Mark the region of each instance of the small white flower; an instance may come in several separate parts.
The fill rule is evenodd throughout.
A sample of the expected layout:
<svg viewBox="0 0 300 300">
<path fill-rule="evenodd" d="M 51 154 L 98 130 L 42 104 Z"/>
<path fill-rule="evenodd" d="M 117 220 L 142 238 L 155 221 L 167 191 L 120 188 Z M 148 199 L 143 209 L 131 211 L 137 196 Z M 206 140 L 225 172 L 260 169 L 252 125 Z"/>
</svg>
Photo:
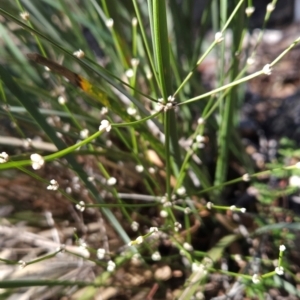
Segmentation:
<svg viewBox="0 0 300 300">
<path fill-rule="evenodd" d="M 292 175 L 289 179 L 289 186 L 294 187 L 300 187 L 300 176 L 294 175 Z"/>
<path fill-rule="evenodd" d="M 286 249 L 285 245 L 280 245 L 279 250 L 282 252 L 286 250 Z"/>
<path fill-rule="evenodd" d="M 197 121 L 198 125 L 202 125 L 206 122 L 205 121 L 204 119 L 200 117 Z"/>
<path fill-rule="evenodd" d="M 217 32 L 215 35 L 215 41 L 218 43 L 222 42 L 224 39 L 222 32 Z"/>
<path fill-rule="evenodd" d="M 155 174 L 156 170 L 155 172 L 155 168 L 151 167 L 150 166 L 148 170 L 150 174 Z"/>
<path fill-rule="evenodd" d="M 32 166 L 32 167 L 34 170 L 38 170 L 39 169 L 43 166 L 45 161 L 44 160 L 42 156 L 36 153 L 35 154 L 31 154 L 30 158 L 32 163 L 31 162 Z"/>
<path fill-rule="evenodd" d="M 128 71 L 127 69 L 125 73 L 126 77 L 131 78 L 134 76 L 134 73 L 133 69 L 128 69 Z"/>
<path fill-rule="evenodd" d="M 245 173 L 242 177 L 243 181 L 247 182 L 250 181 L 250 175 L 247 173 Z"/>
<path fill-rule="evenodd" d="M 55 124 L 54 118 L 52 117 L 48 117 L 47 116 L 46 121 L 49 125 L 54 126 Z"/>
<path fill-rule="evenodd" d="M 107 271 L 109 272 L 113 272 L 115 269 L 116 265 L 111 259 L 109 262 L 108 260 Z"/>
<path fill-rule="evenodd" d="M 136 165 L 136 167 L 135 168 L 138 173 L 142 173 L 144 171 L 144 167 L 141 165 Z"/>
<path fill-rule="evenodd" d="M 154 252 L 151 256 L 152 260 L 155 261 L 160 261 L 161 260 L 161 256 L 159 252 L 158 251 Z"/>
<path fill-rule="evenodd" d="M 79 239 L 79 244 L 81 248 L 87 248 L 87 244 L 83 239 Z"/>
<path fill-rule="evenodd" d="M 100 125 L 99 127 L 99 131 L 106 130 L 108 132 L 110 131 L 112 127 L 111 126 L 110 122 L 109 121 L 105 119 L 106 120 L 102 120 Z"/>
<path fill-rule="evenodd" d="M 108 108 L 106 107 L 102 107 L 100 113 L 100 115 L 104 115 L 108 113 Z"/>
<path fill-rule="evenodd" d="M 72 126 L 68 123 L 66 123 L 62 126 L 64 127 L 62 128 L 64 132 L 69 132 L 71 127 Z"/>
<path fill-rule="evenodd" d="M 174 225 L 174 229 L 177 233 L 182 227 L 182 224 L 178 223 L 180 222 L 175 222 Z"/>
<path fill-rule="evenodd" d="M 25 268 L 27 264 L 26 263 L 25 261 L 21 260 L 18 261 L 18 262 L 20 269 L 21 269 Z"/>
<path fill-rule="evenodd" d="M 134 220 L 131 224 L 131 229 L 136 232 L 139 228 L 139 223 L 138 223 L 135 221 Z"/>
<path fill-rule="evenodd" d="M 247 17 L 249 17 L 254 13 L 255 9 L 255 8 L 250 6 L 245 9 L 245 14 L 246 12 Z"/>
<path fill-rule="evenodd" d="M 191 208 L 190 207 L 186 207 L 184 210 L 185 215 L 186 214 L 190 214 L 191 212 Z"/>
<path fill-rule="evenodd" d="M 275 7 L 273 3 L 269 3 L 267 6 L 267 12 L 272 12 L 275 8 Z"/>
<path fill-rule="evenodd" d="M 106 251 L 105 250 L 104 248 L 100 248 L 98 249 L 97 250 L 97 258 L 100 260 L 104 258 L 105 256 Z"/>
<path fill-rule="evenodd" d="M 243 213 L 245 213 L 246 212 L 246 208 L 242 208 L 239 210 Z"/>
<path fill-rule="evenodd" d="M 127 110 L 128 115 L 134 116 L 134 114 L 135 116 L 137 112 L 136 108 L 132 107 L 128 107 Z"/>
<path fill-rule="evenodd" d="M 106 25 L 109 29 L 112 28 L 114 24 L 114 20 L 111 18 L 106 20 Z"/>
<path fill-rule="evenodd" d="M 61 105 L 65 105 L 66 103 L 67 102 L 65 97 L 61 96 L 59 96 L 58 99 L 58 103 Z"/>
<path fill-rule="evenodd" d="M 136 238 L 135 242 L 138 244 L 142 244 L 144 240 L 143 236 L 140 236 Z"/>
<path fill-rule="evenodd" d="M 80 49 L 78 50 L 74 52 L 73 51 L 73 55 L 77 57 L 77 58 L 81 58 L 80 59 L 84 57 L 85 55 L 84 51 L 83 51 Z"/>
<path fill-rule="evenodd" d="M 237 210 L 236 209 L 236 207 L 237 206 L 234 205 L 230 206 L 230 210 L 233 211 Z"/>
<path fill-rule="evenodd" d="M 53 179 L 51 180 L 50 181 L 50 185 L 48 185 L 47 189 L 50 190 L 56 190 L 60 187 L 59 186 L 58 182 L 54 179 Z"/>
<path fill-rule="evenodd" d="M 177 194 L 181 196 L 185 194 L 186 194 L 186 190 L 184 186 L 181 186 L 181 187 L 177 189 Z"/>
<path fill-rule="evenodd" d="M 281 275 L 285 274 L 284 273 L 284 269 L 281 265 L 280 267 L 276 267 L 275 270 L 276 274 Z"/>
<path fill-rule="evenodd" d="M 30 16 L 29 12 L 25 11 L 23 12 L 21 12 L 20 15 L 22 19 L 26 21 L 29 20 Z"/>
<path fill-rule="evenodd" d="M 265 75 L 271 75 L 272 71 L 270 64 L 266 64 L 263 68 L 262 70 Z"/>
<path fill-rule="evenodd" d="M 171 102 L 169 102 L 165 104 L 164 109 L 165 112 L 173 108 L 173 103 Z"/>
<path fill-rule="evenodd" d="M 137 26 L 138 21 L 136 17 L 133 17 L 132 20 L 132 26 L 135 26 L 133 27 Z"/>
<path fill-rule="evenodd" d="M 242 258 L 243 257 L 239 254 L 235 254 L 234 256 L 234 260 L 238 263 L 243 261 Z"/>
<path fill-rule="evenodd" d="M 200 270 L 204 270 L 205 269 L 204 265 L 199 263 L 200 262 L 196 262 L 192 263 L 192 272 L 196 272 Z"/>
<path fill-rule="evenodd" d="M 197 135 L 196 137 L 196 141 L 200 143 L 204 142 L 205 141 L 205 137 L 201 135 Z"/>
<path fill-rule="evenodd" d="M 88 129 L 84 129 L 80 131 L 80 138 L 82 139 L 86 139 L 87 138 L 89 134 L 89 130 Z"/>
<path fill-rule="evenodd" d="M 153 76 L 152 72 L 148 70 L 146 73 L 146 77 L 148 80 L 152 79 Z"/>
<path fill-rule="evenodd" d="M 207 203 L 206 205 L 207 209 L 211 210 L 213 206 L 213 203 L 211 202 L 207 202 Z"/>
<path fill-rule="evenodd" d="M 9 156 L 6 152 L 2 152 L 1 154 L 0 152 L 0 163 L 4 163 L 8 161 L 9 160 Z"/>
<path fill-rule="evenodd" d="M 254 64 L 255 63 L 255 59 L 253 57 L 249 57 L 246 62 L 248 62 L 246 63 L 250 66 Z"/>
<path fill-rule="evenodd" d="M 140 60 L 136 58 L 132 58 L 131 61 L 132 68 L 133 67 L 137 67 L 138 66 L 140 61 L 138 61 Z"/>
<path fill-rule="evenodd" d="M 254 274 L 252 277 L 252 281 L 254 284 L 258 284 L 260 281 L 258 274 Z"/>
<path fill-rule="evenodd" d="M 23 139 L 23 147 L 27 149 L 31 147 L 32 147 L 32 139 L 28 138 L 27 137 L 24 141 Z"/>
<path fill-rule="evenodd" d="M 174 102 L 175 101 L 175 97 L 171 95 L 168 97 L 168 101 L 170 102 Z"/>
<path fill-rule="evenodd" d="M 85 209 L 85 205 L 84 201 L 80 201 L 79 203 L 75 205 L 76 209 L 80 211 L 81 212 L 83 212 Z"/>
<path fill-rule="evenodd" d="M 107 179 L 107 185 L 112 186 L 116 184 L 117 183 L 117 179 L 115 177 L 111 177 Z"/>
<path fill-rule="evenodd" d="M 166 218 L 168 216 L 168 212 L 166 210 L 162 210 L 160 211 L 160 215 L 162 218 Z"/>
<path fill-rule="evenodd" d="M 156 227 L 150 227 L 149 230 L 150 233 L 157 233 L 158 232 L 158 228 Z"/>
<path fill-rule="evenodd" d="M 189 252 L 193 251 L 193 246 L 190 244 L 186 242 L 183 244 L 183 248 L 187 250 L 187 251 L 191 251 Z"/>
<path fill-rule="evenodd" d="M 163 203 L 163 207 L 171 207 L 172 205 L 173 204 L 169 201 L 165 201 L 167 202 Z"/>
<path fill-rule="evenodd" d="M 158 102 L 154 104 L 154 110 L 158 112 L 159 111 L 160 111 L 165 107 L 163 103 L 162 102 Z"/>
<path fill-rule="evenodd" d="M 167 197 L 166 196 L 162 196 L 160 200 L 161 203 L 163 204 L 167 202 Z"/>
</svg>

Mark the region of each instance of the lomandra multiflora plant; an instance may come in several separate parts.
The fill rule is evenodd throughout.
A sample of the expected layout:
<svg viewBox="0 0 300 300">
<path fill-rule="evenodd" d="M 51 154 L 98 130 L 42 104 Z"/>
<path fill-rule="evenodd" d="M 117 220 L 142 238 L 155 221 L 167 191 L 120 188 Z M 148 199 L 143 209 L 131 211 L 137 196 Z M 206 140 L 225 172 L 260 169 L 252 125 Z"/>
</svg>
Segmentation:
<svg viewBox="0 0 300 300">
<path fill-rule="evenodd" d="M 259 210 L 254 212 L 233 204 L 228 199 L 230 193 L 242 193 L 262 176 L 270 176 L 274 170 L 257 170 L 245 152 L 237 131 L 239 109 L 244 98 L 244 84 L 253 78 L 270 75 L 282 57 L 299 43 L 298 38 L 274 60 L 251 73 L 247 69 L 257 59 L 256 52 L 264 33 L 263 29 L 254 40 L 248 31 L 247 23 L 255 8 L 248 1 L 211 1 L 201 8 L 191 1 L 92 1 L 1 1 L 1 113 L 2 130 L 1 176 L 6 183 L 5 200 L 10 201 L 8 191 L 15 191 L 16 200 L 21 196 L 16 188 L 26 181 L 26 196 L 32 200 L 24 209 L 14 200 L 13 209 L 2 226 L 3 246 L 9 253 L 0 258 L 8 272 L 1 277 L 0 287 L 5 289 L 6 295 L 19 292 L 10 288 L 28 287 L 25 292 L 35 298 L 72 294 L 81 299 L 91 299 L 113 288 L 113 295 L 126 295 L 127 299 L 201 299 L 208 294 L 205 284 L 214 283 L 214 293 L 264 296 L 269 287 L 279 286 L 288 280 L 282 276 L 288 267 L 283 256 L 285 239 L 278 232 L 282 227 L 273 227 L 262 221 Z M 262 262 L 261 239 L 267 230 L 277 232 L 277 238 L 270 243 L 273 255 Z M 202 80 L 199 72 L 208 60 L 213 61 L 215 71 L 208 83 Z M 276 0 L 267 6 L 264 28 L 275 6 Z M 44 237 L 42 231 L 44 218 L 53 235 Z M 278 167 L 288 172 L 299 168 L 299 161 L 291 165 Z M 232 162 L 240 167 L 233 178 L 229 173 Z M 20 250 L 14 251 L 8 242 L 12 237 Z M 21 213 L 23 224 L 16 223 L 16 214 Z M 289 293 L 299 293 L 289 285 Z M 77 263 L 70 268 L 70 260 Z M 235 268 L 230 267 L 229 262 L 234 262 Z"/>
</svg>

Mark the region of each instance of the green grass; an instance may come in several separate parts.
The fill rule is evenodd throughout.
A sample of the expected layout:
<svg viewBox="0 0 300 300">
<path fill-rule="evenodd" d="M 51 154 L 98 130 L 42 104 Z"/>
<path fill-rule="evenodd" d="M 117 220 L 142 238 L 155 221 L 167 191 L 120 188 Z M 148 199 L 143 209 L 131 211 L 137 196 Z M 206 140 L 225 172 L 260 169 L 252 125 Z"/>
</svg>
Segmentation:
<svg viewBox="0 0 300 300">
<path fill-rule="evenodd" d="M 265 175 L 296 171 L 297 165 L 285 166 L 283 162 L 259 173 L 247 155 L 238 135 L 239 111 L 244 100 L 245 84 L 251 79 L 266 74 L 267 68 L 248 74 L 247 58 L 255 56 L 256 48 L 244 49 L 243 42 L 248 32 L 246 11 L 247 1 L 236 1 L 234 8 L 226 1 L 211 1 L 205 8 L 202 19 L 195 21 L 192 17 L 194 9 L 190 1 L 183 1 L 180 8 L 176 1 L 151 0 L 147 1 L 93 1 L 43 0 L 38 1 L 11 2 L 0 8 L 0 31 L 2 38 L 0 50 L 1 101 L 0 120 L 14 125 L 3 129 L 2 136 L 17 138 L 20 145 L 27 137 L 33 141 L 31 147 L 2 145 L 10 157 L 7 162 L 0 164 L 1 178 L 17 178 L 22 175 L 32 179 L 49 196 L 58 194 L 77 211 L 82 223 L 90 224 L 84 210 L 96 211 L 97 220 L 107 227 L 106 232 L 114 231 L 119 247 L 113 246 L 110 239 L 95 247 L 88 245 L 87 250 L 92 255 L 81 258 L 94 264 L 94 280 L 67 280 L 62 277 L 26 280 L 15 278 L 1 280 L 0 288 L 7 288 L 6 295 L 13 292 L 12 288 L 35 286 L 67 286 L 86 287 L 79 299 L 90 299 L 98 292 L 96 287 L 115 286 L 112 282 L 115 273 L 107 270 L 108 260 L 114 261 L 117 270 L 128 270 L 132 257 L 138 253 L 144 270 L 153 270 L 151 256 L 158 248 L 158 241 L 148 229 L 155 226 L 163 233 L 162 242 L 169 241 L 177 251 L 176 260 L 180 260 L 179 250 L 187 261 L 186 280 L 179 288 L 178 299 L 189 299 L 197 292 L 202 291 L 209 274 L 227 274 L 246 284 L 248 295 L 255 294 L 257 288 L 265 292 L 273 284 L 266 279 L 279 277 L 263 262 L 260 271 L 260 285 L 252 284 L 251 257 L 244 273 L 228 272 L 220 268 L 220 260 L 228 254 L 227 249 L 238 242 L 245 243 L 246 237 L 236 230 L 236 224 L 231 226 L 224 212 L 230 210 L 226 197 L 226 187 L 253 184 Z M 29 61 L 25 54 L 36 52 L 63 65 L 87 80 L 82 90 L 67 82 L 59 75 Z M 210 224 L 218 224 L 223 215 L 229 225 L 220 238 L 205 246 L 205 252 L 198 249 L 188 251 L 183 247 L 184 243 L 191 244 L 195 237 L 194 227 L 196 223 L 208 233 Z M 276 228 L 263 219 L 263 209 L 251 216 L 258 227 L 250 232 L 248 239 L 259 239 L 265 225 L 276 237 L 272 246 L 277 256 L 279 246 L 284 240 Z M 216 58 L 215 82 L 211 83 L 212 90 L 208 90 L 199 76 L 199 66 L 209 58 Z M 52 249 L 26 261 L 26 266 L 55 257 L 65 249 Z M 40 154 L 50 171 L 32 170 L 30 156 L 34 153 Z M 227 176 L 231 159 L 241 166 L 246 172 L 233 178 Z M 269 62 L 269 68 L 274 67 L 284 55 L 299 43 L 299 38 L 274 60 Z M 68 190 L 64 180 L 65 175 L 70 182 L 77 177 L 80 191 Z M 82 245 L 82 239 L 89 239 L 82 232 L 72 236 L 74 245 Z M 96 257 L 97 247 L 103 248 L 109 253 L 103 261 Z M 57 191 L 46 190 L 51 178 L 57 180 L 59 187 Z M 112 127 L 110 131 L 99 130 L 100 122 L 108 119 Z M 2 264 L 20 265 L 19 260 L 2 258 Z M 163 255 L 159 265 L 171 265 L 175 262 Z M 211 40 L 206 33 L 209 27 L 219 37 Z M 85 53 L 85 58 L 78 58 L 72 53 L 80 49 Z M 20 11 L 29 11 L 28 21 L 20 17 Z M 141 225 L 136 231 L 130 228 L 134 221 Z M 206 209 L 206 202 L 213 202 L 212 212 Z M 231 37 L 230 48 L 224 42 L 230 33 Z M 31 222 L 34 216 L 24 215 L 25 222 Z M 67 253 L 77 256 L 83 256 L 68 249 Z M 264 27 L 271 15 L 267 12 Z M 232 208 L 236 213 L 241 214 L 240 208 Z M 144 236 L 141 244 L 135 239 Z M 107 106 L 108 112 L 103 112 L 103 104 Z M 13 213 L 9 222 L 16 220 Z M 290 293 L 299 293 L 289 287 Z M 58 98 L 67 100 L 59 104 Z M 261 42 L 263 31 L 256 44 Z M 280 259 L 280 265 L 287 267 Z"/>
</svg>

